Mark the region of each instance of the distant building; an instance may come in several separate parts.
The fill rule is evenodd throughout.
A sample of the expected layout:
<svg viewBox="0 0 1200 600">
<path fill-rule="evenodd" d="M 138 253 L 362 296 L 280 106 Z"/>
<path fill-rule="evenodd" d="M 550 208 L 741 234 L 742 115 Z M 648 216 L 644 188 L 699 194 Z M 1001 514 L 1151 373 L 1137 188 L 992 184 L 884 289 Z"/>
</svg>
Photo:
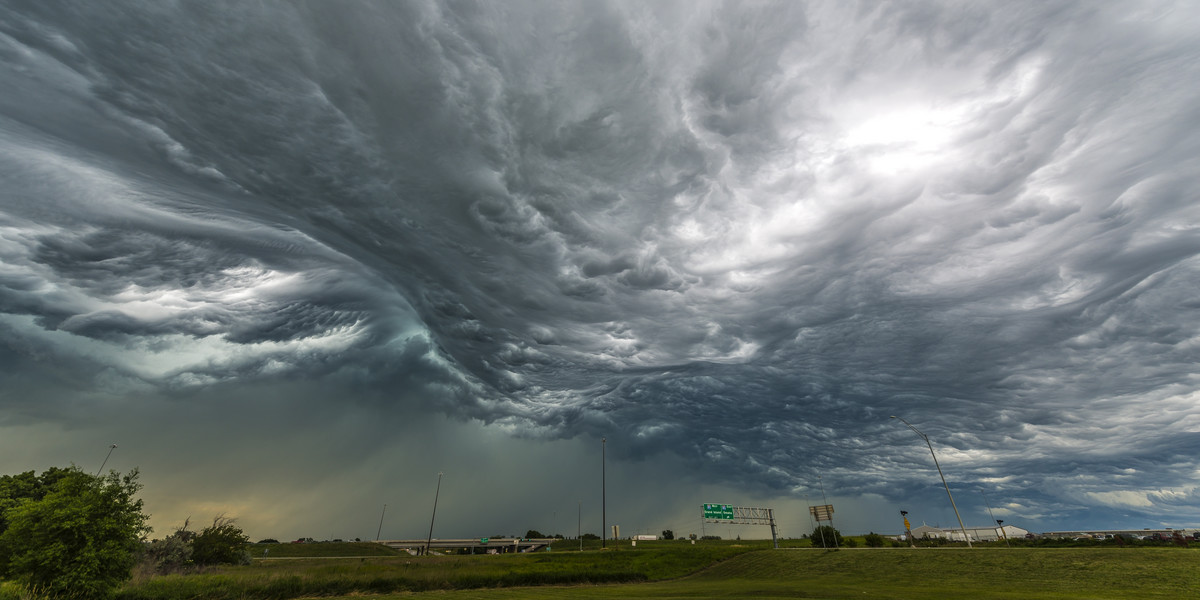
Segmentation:
<svg viewBox="0 0 1200 600">
<path fill-rule="evenodd" d="M 1160 529 L 1143 528 L 1145 529 L 1093 530 L 1054 531 L 1042 533 L 1042 537 L 1057 538 L 1088 539 L 1109 539 L 1117 537 L 1140 539 L 1161 539 L 1166 540 L 1173 539 L 1177 535 L 1194 540 L 1200 534 L 1200 530 L 1194 529 L 1174 529 L 1170 528 Z"/>
<path fill-rule="evenodd" d="M 982 527 L 966 528 L 967 534 L 972 542 L 979 541 L 991 541 L 1002 540 L 1006 536 L 1010 539 L 1023 539 L 1030 531 L 1011 525 L 1005 525 L 1002 527 Z M 952 541 L 964 541 L 963 529 L 957 528 L 946 528 L 924 525 L 911 529 L 914 539 L 918 540 L 926 537 L 931 538 L 943 538 Z"/>
</svg>

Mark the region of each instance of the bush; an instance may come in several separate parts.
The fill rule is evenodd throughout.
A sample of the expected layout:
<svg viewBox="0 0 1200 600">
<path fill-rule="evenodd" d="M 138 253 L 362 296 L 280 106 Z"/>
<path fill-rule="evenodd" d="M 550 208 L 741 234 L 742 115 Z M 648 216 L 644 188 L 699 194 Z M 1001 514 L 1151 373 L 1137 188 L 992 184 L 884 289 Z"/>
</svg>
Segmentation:
<svg viewBox="0 0 1200 600">
<path fill-rule="evenodd" d="M 192 557 L 192 543 L 198 534 L 188 530 L 189 518 L 169 536 L 161 540 L 154 540 L 147 544 L 141 563 L 141 570 L 159 574 L 167 574 L 177 572 L 193 564 Z"/>
<path fill-rule="evenodd" d="M 246 547 L 250 540 L 240 528 L 235 525 L 233 520 L 223 515 L 218 515 L 211 526 L 205 528 L 192 539 L 192 560 L 198 565 L 229 564 L 250 564 L 250 558 Z"/>
<path fill-rule="evenodd" d="M 163 540 L 155 540 L 147 544 L 145 553 L 142 560 L 143 567 L 157 574 L 167 574 L 179 571 L 192 563 L 192 554 L 191 539 L 195 534 L 181 528 Z"/>
<path fill-rule="evenodd" d="M 882 535 L 871 532 L 864 536 L 864 541 L 867 546 L 875 548 L 882 547 L 884 546 L 885 540 Z"/>
<path fill-rule="evenodd" d="M 817 526 L 809 537 L 814 547 L 834 548 L 844 546 L 845 542 L 840 532 L 831 526 Z"/>
<path fill-rule="evenodd" d="M 136 469 L 123 476 L 115 472 L 101 477 L 84 473 L 76 468 L 47 471 L 40 480 L 42 497 L 24 497 L 4 512 L 6 527 L 0 536 L 7 574 L 28 589 L 36 589 L 46 596 L 88 600 L 109 598 L 120 584 L 129 579 L 142 547 L 141 539 L 149 532 L 141 501 L 133 498 L 141 486 L 136 481 L 138 473 Z"/>
</svg>

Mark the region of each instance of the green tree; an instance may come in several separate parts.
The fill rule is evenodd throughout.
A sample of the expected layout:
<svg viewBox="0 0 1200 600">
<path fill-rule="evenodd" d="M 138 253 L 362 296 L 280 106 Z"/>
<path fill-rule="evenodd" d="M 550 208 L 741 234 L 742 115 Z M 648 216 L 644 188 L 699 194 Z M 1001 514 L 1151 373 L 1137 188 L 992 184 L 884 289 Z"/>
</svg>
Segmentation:
<svg viewBox="0 0 1200 600">
<path fill-rule="evenodd" d="M 195 563 L 201 565 L 224 564 L 246 564 L 250 562 L 247 546 L 249 539 L 240 528 L 236 526 L 233 519 L 228 518 L 224 515 L 218 515 L 213 519 L 213 524 L 200 531 L 191 541 L 191 560 Z"/>
<path fill-rule="evenodd" d="M 138 470 L 122 475 L 114 471 L 105 476 L 94 476 L 74 468 L 47 470 L 38 481 L 41 489 L 35 489 L 32 496 L 19 499 L 4 511 L 5 528 L 0 537 L 5 572 L 25 587 L 42 590 L 47 596 L 89 600 L 108 598 L 120 584 L 130 578 L 132 567 L 136 564 L 144 536 L 149 532 L 141 500 L 134 497 L 141 487 L 137 482 Z"/>
<path fill-rule="evenodd" d="M 42 473 L 41 477 L 37 476 L 34 471 L 29 471 L 16 475 L 8 475 L 0 476 L 0 534 L 7 528 L 6 511 L 16 507 L 22 500 L 41 500 L 55 483 L 71 472 L 71 469 L 52 467 Z M 4 575 L 3 568 L 5 561 L 0 557 L 0 576 Z"/>
<path fill-rule="evenodd" d="M 844 546 L 844 540 L 840 532 L 831 526 L 817 526 L 809 537 L 814 547 L 834 548 Z"/>
<path fill-rule="evenodd" d="M 871 532 L 864 536 L 864 540 L 867 546 L 872 547 L 884 547 L 885 539 L 882 535 Z"/>
<path fill-rule="evenodd" d="M 675 539 L 675 536 L 673 530 L 662 530 L 662 538 L 665 540 L 671 540 Z"/>
<path fill-rule="evenodd" d="M 524 539 L 539 539 L 548 537 L 541 532 L 537 530 L 533 530 L 531 529 L 526 532 Z"/>
</svg>

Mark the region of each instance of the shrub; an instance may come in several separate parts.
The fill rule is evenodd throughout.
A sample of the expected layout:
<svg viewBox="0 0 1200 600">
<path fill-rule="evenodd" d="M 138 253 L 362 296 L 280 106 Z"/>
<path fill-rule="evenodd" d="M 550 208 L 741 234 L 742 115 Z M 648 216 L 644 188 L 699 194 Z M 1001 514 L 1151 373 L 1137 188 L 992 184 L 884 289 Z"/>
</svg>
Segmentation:
<svg viewBox="0 0 1200 600">
<path fill-rule="evenodd" d="M 191 543 L 192 549 L 192 560 L 198 565 L 229 564 L 249 564 L 250 558 L 246 548 L 249 539 L 240 528 L 235 525 L 233 520 L 223 515 L 219 515 L 213 519 L 213 524 L 196 534 Z"/>
<path fill-rule="evenodd" d="M 882 535 L 872 532 L 864 536 L 864 542 L 869 547 L 883 547 L 885 542 L 884 538 Z"/>
<path fill-rule="evenodd" d="M 181 570 L 191 562 L 192 550 L 190 544 L 180 536 L 173 534 L 162 540 L 155 540 L 147 544 L 146 551 L 143 558 L 143 564 L 156 574 L 168 574 Z"/>
<path fill-rule="evenodd" d="M 147 544 L 141 563 L 142 569 L 159 574 L 167 574 L 179 571 L 192 563 L 192 540 L 196 537 L 196 533 L 186 530 L 189 522 L 185 521 L 184 525 L 163 540 L 154 540 Z"/>
<path fill-rule="evenodd" d="M 817 526 L 809 537 L 814 547 L 834 548 L 844 546 L 845 542 L 839 531 L 831 526 Z"/>
</svg>

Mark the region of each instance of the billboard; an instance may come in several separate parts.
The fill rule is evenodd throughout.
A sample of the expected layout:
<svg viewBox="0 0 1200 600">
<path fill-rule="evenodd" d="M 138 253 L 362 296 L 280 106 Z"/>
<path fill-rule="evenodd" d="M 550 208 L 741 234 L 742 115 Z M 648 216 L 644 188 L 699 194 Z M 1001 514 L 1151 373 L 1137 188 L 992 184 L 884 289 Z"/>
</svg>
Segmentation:
<svg viewBox="0 0 1200 600">
<path fill-rule="evenodd" d="M 828 505 L 809 506 L 809 511 L 817 522 L 826 521 L 832 522 L 832 516 L 834 510 L 832 505 L 826 504 Z"/>
</svg>

